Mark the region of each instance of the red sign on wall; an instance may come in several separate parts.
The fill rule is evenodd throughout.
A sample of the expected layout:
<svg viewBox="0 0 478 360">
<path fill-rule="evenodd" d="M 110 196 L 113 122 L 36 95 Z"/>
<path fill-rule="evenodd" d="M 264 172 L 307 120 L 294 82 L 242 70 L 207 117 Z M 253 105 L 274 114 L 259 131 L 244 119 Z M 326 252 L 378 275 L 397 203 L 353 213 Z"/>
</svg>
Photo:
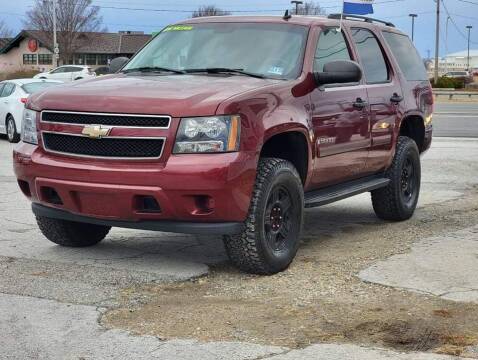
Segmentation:
<svg viewBox="0 0 478 360">
<path fill-rule="evenodd" d="M 38 45 L 37 40 L 33 39 L 29 39 L 28 42 L 28 49 L 32 52 L 36 52 L 38 48 Z"/>
</svg>

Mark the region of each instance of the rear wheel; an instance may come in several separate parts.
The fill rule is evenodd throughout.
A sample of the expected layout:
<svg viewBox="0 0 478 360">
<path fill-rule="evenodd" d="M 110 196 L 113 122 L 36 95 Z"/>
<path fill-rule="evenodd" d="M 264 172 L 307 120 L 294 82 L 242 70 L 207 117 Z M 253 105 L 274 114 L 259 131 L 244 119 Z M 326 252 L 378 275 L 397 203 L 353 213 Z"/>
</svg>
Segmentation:
<svg viewBox="0 0 478 360">
<path fill-rule="evenodd" d="M 36 217 L 38 226 L 45 237 L 56 244 L 67 247 L 86 247 L 94 245 L 103 240 L 111 229 L 111 227 L 99 225 L 75 222 L 49 218 L 40 216 Z"/>
<path fill-rule="evenodd" d="M 375 212 L 378 217 L 385 220 L 398 221 L 408 220 L 413 214 L 416 208 L 419 196 L 421 181 L 421 168 L 419 151 L 415 141 L 408 137 L 401 136 L 398 141 L 395 155 L 391 166 L 386 172 L 386 176 L 391 180 L 387 187 L 372 191 L 372 201 Z"/>
<path fill-rule="evenodd" d="M 13 116 L 9 115 L 8 116 L 6 120 L 6 129 L 7 137 L 8 141 L 12 143 L 16 143 L 20 141 L 20 136 L 17 131 L 17 130 Z"/>
<path fill-rule="evenodd" d="M 245 229 L 242 234 L 231 236 L 225 236 L 224 241 L 227 253 L 233 264 L 243 271 L 256 274 L 273 274 L 286 269 L 295 257 L 299 244 L 299 240 L 303 219 L 303 212 L 304 196 L 301 180 L 294 166 L 286 160 L 275 158 L 262 158 L 259 163 L 257 175 L 248 216 L 245 223 Z"/>
</svg>

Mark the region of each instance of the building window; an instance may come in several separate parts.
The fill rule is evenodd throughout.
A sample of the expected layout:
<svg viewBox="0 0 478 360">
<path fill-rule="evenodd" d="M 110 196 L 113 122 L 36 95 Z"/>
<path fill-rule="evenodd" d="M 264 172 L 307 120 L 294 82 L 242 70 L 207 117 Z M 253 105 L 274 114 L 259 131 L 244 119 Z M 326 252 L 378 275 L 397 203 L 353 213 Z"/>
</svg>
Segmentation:
<svg viewBox="0 0 478 360">
<path fill-rule="evenodd" d="M 37 55 L 35 54 L 23 54 L 23 64 L 26 65 L 37 65 Z"/>
<path fill-rule="evenodd" d="M 86 65 L 96 65 L 96 54 L 86 54 Z"/>
<path fill-rule="evenodd" d="M 51 65 L 52 63 L 52 54 L 39 54 L 38 57 L 38 64 L 43 65 Z"/>
<path fill-rule="evenodd" d="M 98 65 L 108 65 L 108 61 L 110 57 L 109 55 L 103 54 L 98 54 L 97 57 L 98 61 Z"/>
<path fill-rule="evenodd" d="M 85 61 L 85 56 L 82 54 L 77 54 L 79 55 L 74 55 L 74 64 L 77 65 L 84 65 Z"/>
</svg>

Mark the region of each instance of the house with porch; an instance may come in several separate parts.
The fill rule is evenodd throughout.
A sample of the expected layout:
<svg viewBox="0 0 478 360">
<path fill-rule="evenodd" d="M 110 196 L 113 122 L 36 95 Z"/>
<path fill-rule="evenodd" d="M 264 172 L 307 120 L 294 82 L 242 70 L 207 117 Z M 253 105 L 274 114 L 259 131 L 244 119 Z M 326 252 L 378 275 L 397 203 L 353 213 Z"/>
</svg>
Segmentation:
<svg viewBox="0 0 478 360">
<path fill-rule="evenodd" d="M 71 64 L 91 66 L 94 69 L 98 67 L 108 65 L 109 61 L 114 58 L 120 56 L 130 57 L 142 47 L 147 42 L 151 39 L 151 35 L 141 32 L 121 31 L 117 33 L 99 32 L 82 32 L 77 36 L 73 54 L 66 60 L 62 59 L 58 65 Z M 37 30 L 22 30 L 19 34 L 12 38 L 0 38 L 0 75 L 21 71 L 50 71 L 53 67 L 53 45 L 50 39 L 51 35 L 45 32 Z"/>
</svg>

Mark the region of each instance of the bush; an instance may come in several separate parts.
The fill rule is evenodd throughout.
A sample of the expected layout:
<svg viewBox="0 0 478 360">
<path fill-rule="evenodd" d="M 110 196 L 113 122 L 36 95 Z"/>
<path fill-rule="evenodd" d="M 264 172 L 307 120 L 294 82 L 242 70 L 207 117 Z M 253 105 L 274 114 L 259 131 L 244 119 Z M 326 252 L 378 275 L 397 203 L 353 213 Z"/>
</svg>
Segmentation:
<svg viewBox="0 0 478 360">
<path fill-rule="evenodd" d="M 443 77 L 439 77 L 437 83 L 435 84 L 433 78 L 431 81 L 432 87 L 435 88 L 448 88 L 463 89 L 464 87 L 464 81 L 459 79 L 451 78 L 441 76 Z"/>
<path fill-rule="evenodd" d="M 0 80 L 18 79 L 23 78 L 31 78 L 35 75 L 39 73 L 39 71 L 33 70 L 21 70 L 23 71 L 19 71 L 8 73 L 6 73 L 0 74 Z"/>
</svg>

